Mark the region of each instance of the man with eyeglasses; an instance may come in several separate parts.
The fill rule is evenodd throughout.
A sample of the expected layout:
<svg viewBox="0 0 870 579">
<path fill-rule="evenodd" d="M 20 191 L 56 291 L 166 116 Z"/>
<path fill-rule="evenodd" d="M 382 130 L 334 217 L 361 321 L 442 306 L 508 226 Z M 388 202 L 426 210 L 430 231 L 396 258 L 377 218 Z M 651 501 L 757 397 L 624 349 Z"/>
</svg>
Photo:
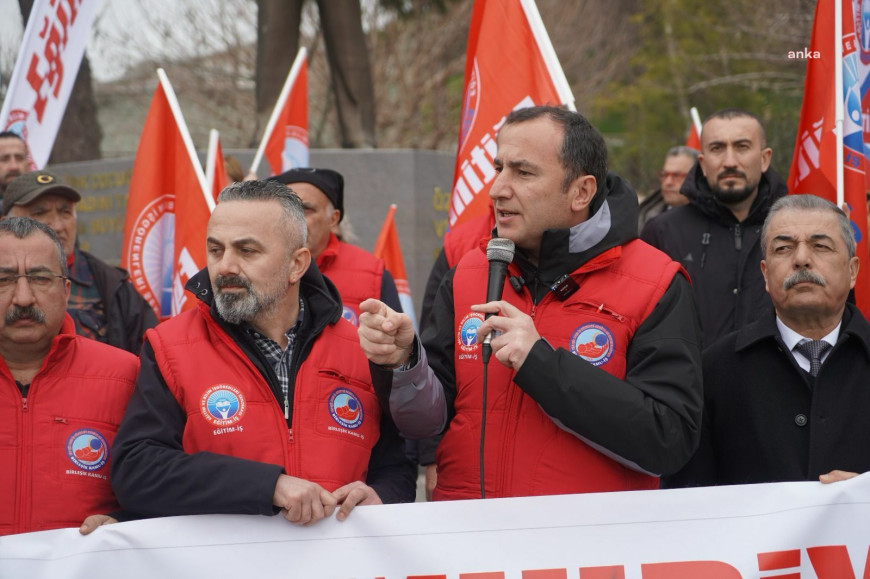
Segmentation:
<svg viewBox="0 0 870 579">
<path fill-rule="evenodd" d="M 760 238 L 761 228 L 771 206 L 779 198 L 787 194 L 787 186 L 770 166 L 772 151 L 767 145 L 763 124 L 757 116 L 747 110 L 732 108 L 716 112 L 704 121 L 701 137 L 702 151 L 681 187 L 681 193 L 689 199 L 688 204 L 666 212 L 648 223 L 640 238 L 663 251 L 685 268 L 690 276 L 701 321 L 705 348 L 724 335 L 748 324 L 771 311 L 772 305 L 760 269 L 761 255 Z"/>
<path fill-rule="evenodd" d="M 4 216 L 23 216 L 30 217 L 50 226 L 58 236 L 66 255 L 66 264 L 70 272 L 71 289 L 68 310 L 74 321 L 77 333 L 125 350 L 138 355 L 145 330 L 158 324 L 153 310 L 130 283 L 126 271 L 109 265 L 93 255 L 78 248 L 76 243 L 77 223 L 75 204 L 82 199 L 79 192 L 61 183 L 55 175 L 47 171 L 35 171 L 21 175 L 10 182 L 4 195 L 2 211 Z"/>
<path fill-rule="evenodd" d="M 33 219 L 16 217 L 0 220 L 0 425 L 0 491 L 5 499 L 0 502 L 0 535 L 73 527 L 86 534 L 118 517 L 118 507 L 109 482 L 109 450 L 135 383 L 139 361 L 132 354 L 77 335 L 72 318 L 65 312 L 70 288 L 63 248 L 51 228 Z"/>
<path fill-rule="evenodd" d="M 698 151 L 692 148 L 684 146 L 676 146 L 668 150 L 662 170 L 656 172 L 661 186 L 641 201 L 638 212 L 638 234 L 642 232 L 647 222 L 671 208 L 687 204 L 690 200 L 679 191 L 686 176 L 696 162 L 698 155 Z"/>
</svg>

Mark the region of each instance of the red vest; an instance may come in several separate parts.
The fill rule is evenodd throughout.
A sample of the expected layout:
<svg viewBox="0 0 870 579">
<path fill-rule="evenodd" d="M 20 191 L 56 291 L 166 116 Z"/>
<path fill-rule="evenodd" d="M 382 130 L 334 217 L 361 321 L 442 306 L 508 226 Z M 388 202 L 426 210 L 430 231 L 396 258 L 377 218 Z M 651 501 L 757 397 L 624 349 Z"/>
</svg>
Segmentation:
<svg viewBox="0 0 870 579">
<path fill-rule="evenodd" d="M 343 303 L 343 317 L 355 326 L 359 326 L 359 304 L 369 298 L 381 299 L 381 284 L 384 267 L 384 262 L 370 253 L 356 246 L 339 241 L 335 235 L 331 233 L 329 243 L 317 259 L 316 263 L 321 272 L 333 282 L 338 290 Z"/>
<path fill-rule="evenodd" d="M 67 313 L 60 334 L 53 339 L 49 353 L 31 383 L 27 398 L 23 398 L 4 360 L 0 358 L 0 492 L 0 535 L 80 526 L 87 516 L 108 513 L 119 508 L 109 484 L 109 451 L 135 383 L 138 370 L 138 359 L 130 353 L 75 334 L 74 322 Z"/>
<path fill-rule="evenodd" d="M 185 312 L 148 331 L 146 337 L 153 347 L 155 358 L 164 380 L 188 417 L 182 439 L 186 453 L 205 451 L 283 466 L 286 474 L 315 482 L 330 491 L 356 480 L 365 481 L 371 450 L 379 438 L 380 408 L 370 380 L 368 363 L 360 347 L 355 329 L 343 321 L 327 326 L 315 340 L 306 360 L 299 366 L 295 379 L 292 430 L 288 430 L 283 411 L 264 378 L 235 342 L 212 318 L 206 305 L 200 302 L 197 309 Z"/>
<path fill-rule="evenodd" d="M 444 251 L 449 268 L 454 267 L 466 253 L 480 246 L 481 240 L 490 238 L 495 225 L 493 209 L 490 204 L 490 210 L 485 214 L 476 217 L 447 232 L 444 237 Z"/>
<path fill-rule="evenodd" d="M 527 496 L 658 488 L 658 479 L 625 467 L 563 430 L 541 410 L 537 403 L 512 382 L 515 373 L 493 358 L 488 367 L 488 380 L 485 449 L 486 497 Z M 627 348 L 636 330 L 653 309 L 681 267 L 664 254 L 637 240 L 598 255 L 570 275 L 581 285 L 564 303 L 551 292 L 534 307 L 527 292 L 520 296 L 507 284 L 502 298 L 533 317 L 537 331 L 555 348 L 564 348 L 621 379 L 625 377 Z M 482 383 L 482 361 L 474 333 L 484 316 L 470 311 L 470 305 L 484 302 L 488 265 L 483 252 L 475 251 L 464 256 L 457 267 L 453 281 L 456 340 L 454 347 L 457 389 L 455 415 L 437 450 L 438 478 L 434 499 L 464 499 L 480 497 L 479 459 Z M 520 273 L 511 267 L 511 275 Z"/>
</svg>

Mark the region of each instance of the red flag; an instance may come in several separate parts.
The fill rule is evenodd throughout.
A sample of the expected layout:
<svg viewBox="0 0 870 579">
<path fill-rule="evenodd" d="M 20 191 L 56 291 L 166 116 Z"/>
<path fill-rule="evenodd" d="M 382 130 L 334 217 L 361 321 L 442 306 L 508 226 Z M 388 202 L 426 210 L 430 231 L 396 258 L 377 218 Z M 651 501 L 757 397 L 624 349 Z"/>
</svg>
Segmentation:
<svg viewBox="0 0 870 579">
<path fill-rule="evenodd" d="M 692 107 L 690 110 L 690 115 L 692 120 L 692 124 L 687 139 L 685 146 L 700 151 L 701 149 L 701 144 L 700 135 L 702 126 L 698 112 L 696 108 Z"/>
<path fill-rule="evenodd" d="M 835 0 L 818 0 L 809 52 L 820 56 L 807 59 L 807 70 L 804 95 L 794 155 L 788 181 L 790 194 L 815 194 L 837 204 L 837 139 L 835 133 L 835 44 L 838 40 L 835 30 Z M 850 217 L 858 244 L 857 249 L 860 265 L 855 291 L 857 305 L 865 315 L 870 315 L 870 256 L 867 239 L 866 184 L 861 102 L 861 86 L 867 76 L 867 67 L 860 64 L 852 0 L 843 0 L 842 25 L 843 64 L 842 71 L 845 116 L 843 126 L 843 161 L 844 181 L 843 198 L 850 208 Z"/>
<path fill-rule="evenodd" d="M 227 173 L 218 131 L 213 128 L 210 132 L 209 146 L 206 159 L 206 180 L 213 199 L 216 203 L 219 194 L 224 188 L 232 182 Z"/>
<path fill-rule="evenodd" d="M 451 227 L 487 211 L 488 190 L 496 174 L 492 162 L 496 152 L 495 135 L 509 112 L 514 109 L 543 104 L 566 104 L 573 109 L 573 97 L 533 0 L 476 0 L 471 17 L 467 53 L 462 114 L 449 217 Z"/>
<path fill-rule="evenodd" d="M 375 245 L 373 254 L 384 261 L 386 269 L 392 274 L 396 285 L 403 311 L 415 321 L 414 309 L 400 244 L 394 220 L 394 215 L 397 207 L 395 204 L 391 204 Z M 416 330 L 416 321 L 414 323 Z"/>
<path fill-rule="evenodd" d="M 269 121 L 251 167 L 251 172 L 256 173 L 264 154 L 268 163 L 271 176 L 277 175 L 292 168 L 309 166 L 308 131 L 307 66 L 306 48 L 301 47 L 286 80 Z"/>
<path fill-rule="evenodd" d="M 158 70 L 159 83 L 155 91 L 140 139 L 130 183 L 121 263 L 130 273 L 132 283 L 151 305 L 158 317 L 165 318 L 193 306 L 193 298 L 184 294 L 183 283 L 206 264 L 205 255 L 206 226 L 213 203 L 208 195 L 204 176 L 172 88 L 162 70 Z"/>
</svg>

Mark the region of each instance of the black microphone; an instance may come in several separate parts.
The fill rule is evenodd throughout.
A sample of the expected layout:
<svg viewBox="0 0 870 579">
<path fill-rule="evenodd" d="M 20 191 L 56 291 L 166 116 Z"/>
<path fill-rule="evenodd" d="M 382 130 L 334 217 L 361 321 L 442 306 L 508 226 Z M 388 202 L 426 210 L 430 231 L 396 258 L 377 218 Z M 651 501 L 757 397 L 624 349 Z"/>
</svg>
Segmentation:
<svg viewBox="0 0 870 579">
<path fill-rule="evenodd" d="M 506 278 L 508 265 L 513 259 L 515 248 L 514 242 L 505 238 L 493 238 L 488 242 L 486 252 L 489 265 L 489 271 L 486 298 L 485 302 L 497 301 L 501 299 Z M 487 365 L 492 353 L 490 342 L 492 337 L 490 332 L 484 339 L 482 349 L 483 363 Z M 487 319 L 494 314 L 488 312 L 484 317 Z"/>
</svg>

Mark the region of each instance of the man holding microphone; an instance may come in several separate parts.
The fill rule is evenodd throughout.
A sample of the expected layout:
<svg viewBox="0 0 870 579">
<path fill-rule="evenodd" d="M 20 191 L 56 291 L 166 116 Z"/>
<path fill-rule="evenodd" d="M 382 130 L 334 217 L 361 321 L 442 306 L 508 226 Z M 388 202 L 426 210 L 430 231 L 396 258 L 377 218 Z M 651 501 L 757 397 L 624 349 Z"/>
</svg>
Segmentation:
<svg viewBox="0 0 870 579">
<path fill-rule="evenodd" d="M 432 325 L 416 338 L 410 318 L 373 299 L 362 303 L 359 336 L 374 373 L 393 371 L 390 404 L 393 419 L 407 438 L 419 438 L 446 432 L 436 454 L 439 475 L 434 500 L 541 495 L 657 488 L 659 476 L 677 471 L 690 457 L 698 442 L 701 415 L 700 330 L 688 281 L 682 268 L 662 253 L 637 239 L 637 197 L 624 180 L 607 171 L 605 140 L 582 115 L 556 107 L 535 107 L 511 112 L 500 131 L 495 165 L 499 174 L 491 188 L 498 238 L 490 241 L 489 264 L 484 250 L 469 252 L 448 275 L 435 300 Z M 487 364 L 482 343 L 488 335 L 495 363 Z M 504 280 L 489 274 L 509 260 Z"/>
</svg>

